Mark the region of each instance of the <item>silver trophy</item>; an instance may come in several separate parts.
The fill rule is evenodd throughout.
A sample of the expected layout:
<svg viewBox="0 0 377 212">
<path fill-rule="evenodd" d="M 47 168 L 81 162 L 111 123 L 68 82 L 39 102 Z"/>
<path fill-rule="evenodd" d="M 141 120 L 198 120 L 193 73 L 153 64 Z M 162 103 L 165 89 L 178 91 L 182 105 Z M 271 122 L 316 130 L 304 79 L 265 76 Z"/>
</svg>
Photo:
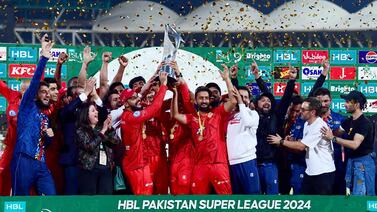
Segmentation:
<svg viewBox="0 0 377 212">
<path fill-rule="evenodd" d="M 168 80 L 169 84 L 172 83 L 176 82 L 174 71 L 168 64 L 170 62 L 175 60 L 176 58 L 177 51 L 179 48 L 181 42 L 184 42 L 182 38 L 178 32 L 177 33 L 176 29 L 168 24 L 166 24 L 165 27 L 163 48 L 163 57 L 162 61 L 167 65 L 162 66 L 160 71 L 169 73 L 168 74 Z"/>
</svg>

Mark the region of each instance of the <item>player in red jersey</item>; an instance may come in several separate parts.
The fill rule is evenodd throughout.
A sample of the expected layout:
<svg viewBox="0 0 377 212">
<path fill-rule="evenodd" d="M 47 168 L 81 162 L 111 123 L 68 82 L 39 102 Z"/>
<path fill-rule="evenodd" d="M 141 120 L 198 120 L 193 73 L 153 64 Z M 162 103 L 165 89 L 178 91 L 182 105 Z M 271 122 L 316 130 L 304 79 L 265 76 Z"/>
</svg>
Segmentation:
<svg viewBox="0 0 377 212">
<path fill-rule="evenodd" d="M 16 136 L 17 128 L 17 116 L 20 102 L 23 94 L 27 89 L 31 81 L 22 81 L 21 86 L 20 92 L 10 89 L 4 82 L 0 80 L 0 94 L 5 97 L 8 103 L 8 106 L 6 110 L 7 120 L 7 124 L 8 128 L 6 136 L 3 142 L 5 144 L 5 148 L 2 156 L 0 160 L 0 196 L 9 196 L 11 192 L 11 182 L 10 163 L 12 159 L 14 147 L 16 141 L 17 135 Z"/>
<path fill-rule="evenodd" d="M 195 96 L 195 100 L 198 107 L 197 117 L 191 114 L 180 114 L 178 110 L 178 104 L 177 97 L 174 98 L 173 117 L 182 124 L 187 125 L 191 128 L 191 133 L 194 141 L 196 154 L 192 175 L 191 192 L 194 194 L 210 194 L 211 186 L 213 186 L 217 194 L 232 194 L 230 181 L 226 148 L 226 144 L 224 141 L 221 128 L 224 120 L 228 118 L 231 111 L 235 108 L 237 102 L 231 91 L 229 94 L 229 101 L 218 107 L 218 109 L 211 111 L 209 105 L 210 91 L 208 88 L 200 86 L 196 89 Z M 229 91 L 233 89 L 231 81 L 229 77 L 229 71 L 225 64 L 224 66 L 224 71 L 221 75 L 226 84 Z"/>
<path fill-rule="evenodd" d="M 130 183 L 132 191 L 136 195 L 151 195 L 153 192 L 153 182 L 151 177 L 150 168 L 144 161 L 144 139 L 146 138 L 143 132 L 144 126 L 144 122 L 157 116 L 161 108 L 167 88 L 167 73 L 160 72 L 159 77 L 161 84 L 160 88 L 151 105 L 142 110 L 140 103 L 140 99 L 135 91 L 128 89 L 124 90 L 121 94 L 121 101 L 124 102 L 125 110 L 121 117 L 121 121 L 122 141 L 126 147 L 125 155 L 123 159 L 123 163 L 122 168 Z"/>
</svg>

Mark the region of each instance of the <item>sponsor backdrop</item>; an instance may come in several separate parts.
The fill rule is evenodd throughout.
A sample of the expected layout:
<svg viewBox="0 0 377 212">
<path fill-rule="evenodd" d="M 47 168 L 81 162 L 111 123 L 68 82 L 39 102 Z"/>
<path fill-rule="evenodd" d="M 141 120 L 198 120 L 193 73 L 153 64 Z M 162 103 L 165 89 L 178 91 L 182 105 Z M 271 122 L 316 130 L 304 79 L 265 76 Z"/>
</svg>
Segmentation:
<svg viewBox="0 0 377 212">
<path fill-rule="evenodd" d="M 238 63 L 240 70 L 238 74 L 238 78 L 241 85 L 246 85 L 252 88 L 253 95 L 257 95 L 259 91 L 250 70 L 250 65 L 254 60 L 258 63 L 262 78 L 266 80 L 273 93 L 278 97 L 282 96 L 285 89 L 288 76 L 288 63 L 299 70 L 296 86 L 296 91 L 300 94 L 304 96 L 308 94 L 315 81 L 323 70 L 321 63 L 323 59 L 329 59 L 331 67 L 330 73 L 324 86 L 332 91 L 333 97 L 333 101 L 332 108 L 338 112 L 344 113 L 344 101 L 340 98 L 340 94 L 346 94 L 351 91 L 356 89 L 364 93 L 368 98 L 368 108 L 365 110 L 370 113 L 377 113 L 377 49 L 322 49 L 288 48 L 266 49 L 230 48 L 182 48 L 199 55 L 216 65 L 221 69 L 221 64 L 224 63 L 230 66 Z M 19 90 L 21 81 L 32 77 L 39 57 L 40 46 L 25 45 L 21 46 L 14 44 L 0 44 L 0 79 L 5 81 L 12 89 Z M 79 47 L 63 46 L 57 46 L 53 51 L 53 57 L 49 62 L 45 70 L 44 77 L 53 77 L 55 70 L 55 66 L 58 56 L 61 52 L 65 52 L 70 56 L 69 61 L 64 64 L 62 70 L 62 80 L 66 82 L 70 77 L 77 76 L 81 67 L 83 46 Z M 88 75 L 93 75 L 99 70 L 101 63 L 101 54 L 105 51 L 112 51 L 114 58 L 137 49 L 129 47 L 125 48 L 121 47 L 92 47 L 92 51 L 97 53 L 97 57 L 90 65 L 88 71 Z M 6 105 L 3 97 L 0 97 L 0 113 L 5 111 Z M 151 72 L 153 72 L 155 67 L 151 67 Z"/>
</svg>

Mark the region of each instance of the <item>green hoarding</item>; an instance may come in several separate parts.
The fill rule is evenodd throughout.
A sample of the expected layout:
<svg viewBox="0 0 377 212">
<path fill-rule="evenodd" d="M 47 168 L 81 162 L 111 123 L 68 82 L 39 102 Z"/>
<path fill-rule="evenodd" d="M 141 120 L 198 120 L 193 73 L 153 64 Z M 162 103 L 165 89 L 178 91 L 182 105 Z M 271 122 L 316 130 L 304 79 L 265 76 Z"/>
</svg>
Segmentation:
<svg viewBox="0 0 377 212">
<path fill-rule="evenodd" d="M 238 78 L 241 85 L 250 85 L 256 92 L 253 76 L 250 71 L 250 66 L 253 61 L 257 62 L 260 68 L 262 77 L 271 84 L 272 91 L 277 97 L 282 96 L 287 78 L 288 62 L 299 69 L 296 89 L 301 95 L 306 96 L 317 77 L 321 74 L 322 69 L 320 63 L 324 58 L 329 59 L 331 67 L 327 82 L 325 86 L 333 92 L 333 96 L 334 102 L 341 102 L 340 94 L 349 92 L 353 89 L 357 89 L 367 94 L 368 98 L 368 107 L 367 112 L 372 113 L 377 113 L 377 49 L 359 49 L 355 48 L 345 49 L 318 49 L 296 48 L 278 48 L 274 49 L 268 48 L 257 49 L 241 48 L 217 48 L 199 47 L 197 48 L 182 48 L 185 50 L 200 56 L 221 69 L 222 62 L 230 66 L 238 63 L 239 69 Z M 10 44 L 0 44 L 0 79 L 5 80 L 12 89 L 19 89 L 19 84 L 23 78 L 28 78 L 32 76 L 32 69 L 35 65 L 39 56 L 39 46 Z M 53 57 L 48 64 L 45 72 L 45 76 L 54 76 L 56 58 L 60 52 L 65 52 L 69 54 L 70 58 L 68 62 L 63 65 L 63 81 L 67 81 L 70 78 L 78 75 L 81 67 L 83 46 L 76 47 L 68 46 L 55 46 L 53 53 Z M 102 47 L 96 46 L 91 48 L 97 55 L 96 59 L 90 64 L 88 71 L 89 76 L 95 74 L 101 66 L 101 54 L 106 51 L 113 51 L 113 58 L 138 49 L 129 47 Z M 342 105 L 332 105 L 333 109 L 338 112 L 344 112 L 344 104 Z M 0 112 L 5 110 L 4 102 L 0 97 Z"/>
</svg>

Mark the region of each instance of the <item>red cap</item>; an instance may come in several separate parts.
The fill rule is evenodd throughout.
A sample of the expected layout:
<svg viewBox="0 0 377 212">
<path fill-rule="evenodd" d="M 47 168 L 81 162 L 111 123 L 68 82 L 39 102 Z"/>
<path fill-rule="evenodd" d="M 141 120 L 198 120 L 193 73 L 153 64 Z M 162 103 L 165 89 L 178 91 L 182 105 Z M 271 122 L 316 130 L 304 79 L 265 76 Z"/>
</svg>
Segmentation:
<svg viewBox="0 0 377 212">
<path fill-rule="evenodd" d="M 121 94 L 120 95 L 120 101 L 124 103 L 126 101 L 130 98 L 132 97 L 135 92 L 134 90 L 128 88 L 124 90 L 123 90 Z"/>
</svg>

